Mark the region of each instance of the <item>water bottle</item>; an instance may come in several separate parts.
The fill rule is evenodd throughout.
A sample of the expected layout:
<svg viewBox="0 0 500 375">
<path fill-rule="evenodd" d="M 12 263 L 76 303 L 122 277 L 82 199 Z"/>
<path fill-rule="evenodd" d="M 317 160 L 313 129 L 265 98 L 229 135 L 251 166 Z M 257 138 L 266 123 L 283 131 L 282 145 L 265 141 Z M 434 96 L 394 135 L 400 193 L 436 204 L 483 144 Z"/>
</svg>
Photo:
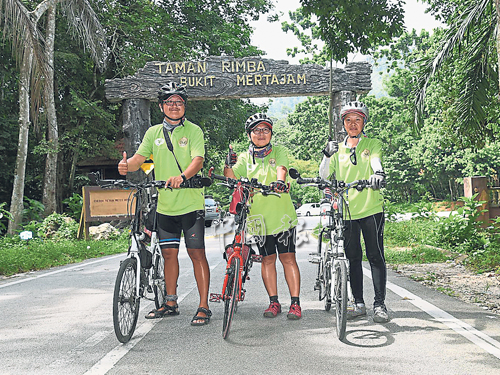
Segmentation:
<svg viewBox="0 0 500 375">
<path fill-rule="evenodd" d="M 330 225 L 330 221 L 331 201 L 325 199 L 321 201 L 320 208 L 320 220 L 322 227 L 326 227 Z"/>
</svg>

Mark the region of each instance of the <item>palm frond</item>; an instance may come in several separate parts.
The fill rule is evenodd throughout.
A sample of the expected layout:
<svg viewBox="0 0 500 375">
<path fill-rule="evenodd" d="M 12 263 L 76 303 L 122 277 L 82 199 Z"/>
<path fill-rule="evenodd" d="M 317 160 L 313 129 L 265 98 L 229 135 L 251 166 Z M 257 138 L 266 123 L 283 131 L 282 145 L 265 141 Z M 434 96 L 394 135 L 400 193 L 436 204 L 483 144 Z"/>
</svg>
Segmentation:
<svg viewBox="0 0 500 375">
<path fill-rule="evenodd" d="M 415 117 L 414 126 L 417 131 L 423 124 L 423 116 L 425 105 L 426 90 L 430 82 L 447 60 L 453 57 L 454 51 L 458 48 L 462 48 L 468 37 L 475 35 L 478 25 L 485 23 L 496 24 L 496 12 L 491 12 L 493 20 L 484 20 L 486 12 L 492 0 L 471 0 L 469 5 L 463 12 L 456 22 L 454 22 L 443 36 L 442 43 L 435 56 L 431 56 L 419 61 L 421 67 L 419 75 L 417 79 L 417 86 L 415 90 Z M 488 38 L 493 37 L 494 29 L 487 29 L 491 33 Z"/>
<path fill-rule="evenodd" d="M 28 63 L 30 72 L 30 87 L 23 87 L 27 91 L 31 90 L 30 96 L 32 109 L 31 114 L 32 119 L 36 124 L 38 109 L 40 106 L 44 80 L 43 79 L 47 72 L 47 60 L 44 51 L 44 40 L 43 36 L 37 27 L 38 18 L 34 12 L 29 12 L 20 0 L 0 0 L 0 24 L 2 27 L 3 38 L 11 42 L 13 55 L 20 67 Z"/>
<path fill-rule="evenodd" d="M 70 29 L 84 42 L 84 47 L 88 49 L 93 59 L 101 70 L 105 68 L 108 52 L 106 40 L 106 33 L 90 4 L 87 0 L 69 0 L 62 3 L 62 10 L 67 18 Z"/>
<path fill-rule="evenodd" d="M 494 70 L 490 69 L 489 50 L 491 43 L 490 37 L 495 31 L 495 24 L 483 24 L 483 27 L 476 29 L 476 33 L 473 40 L 467 47 L 468 53 L 463 56 L 464 67 L 463 70 L 464 74 L 459 81 L 459 85 L 462 89 L 454 105 L 457 116 L 457 122 L 458 132 L 462 134 L 467 134 L 472 146 L 480 147 L 484 143 L 489 131 L 487 127 L 488 119 L 486 108 L 492 100 L 497 88 Z"/>
</svg>

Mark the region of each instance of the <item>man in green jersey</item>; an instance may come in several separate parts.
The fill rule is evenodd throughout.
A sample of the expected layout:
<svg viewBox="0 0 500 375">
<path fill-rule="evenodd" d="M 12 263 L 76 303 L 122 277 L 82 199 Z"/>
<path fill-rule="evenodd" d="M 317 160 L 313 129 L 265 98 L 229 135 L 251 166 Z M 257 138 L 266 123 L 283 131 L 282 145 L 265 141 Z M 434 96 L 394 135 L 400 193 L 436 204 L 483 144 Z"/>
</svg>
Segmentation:
<svg viewBox="0 0 500 375">
<path fill-rule="evenodd" d="M 284 268 L 285 277 L 291 296 L 291 304 L 287 317 L 294 320 L 301 318 L 301 310 L 299 298 L 300 288 L 300 274 L 295 255 L 295 229 L 297 222 L 296 213 L 289 194 L 286 181 L 289 165 L 287 153 L 283 147 L 271 145 L 273 121 L 264 113 L 257 113 L 247 120 L 245 126 L 250 142 L 249 151 L 241 154 L 238 158 L 230 149 L 223 172 L 226 177 L 235 178 L 246 177 L 250 179 L 255 178 L 263 184 L 274 186 L 275 192 L 279 193 L 281 197 L 273 195 L 264 196 L 260 193 L 255 194 L 250 209 L 249 221 L 260 219 L 261 224 L 259 234 L 260 238 L 257 244 L 260 252 L 263 257 L 261 269 L 264 283 L 270 299 L 269 308 L 264 311 L 264 317 L 276 317 L 281 311 L 281 306 L 278 300 L 276 263 L 277 253 Z"/>
<path fill-rule="evenodd" d="M 179 189 L 181 183 L 192 177 L 202 169 L 205 153 L 203 132 L 199 127 L 185 118 L 185 108 L 187 100 L 186 88 L 173 82 L 162 87 L 158 93 L 159 107 L 164 115 L 163 123 L 148 129 L 135 155 L 128 159 L 125 151 L 118 167 L 119 173 L 123 175 L 139 169 L 146 159 L 152 154 L 155 166 L 155 179 L 165 180 L 172 189 L 160 189 L 157 210 L 160 245 L 165 263 L 166 302 L 158 309 L 153 310 L 145 317 L 149 319 L 159 318 L 168 315 L 179 315 L 177 300 L 177 281 L 179 274 L 178 256 L 181 234 L 183 232 L 187 251 L 192 263 L 200 297 L 199 307 L 191 322 L 192 325 L 204 325 L 210 321 L 211 313 L 208 306 L 208 293 L 210 274 L 205 252 L 204 235 L 204 189 Z"/>
<path fill-rule="evenodd" d="M 366 315 L 366 308 L 364 303 L 363 292 L 362 250 L 360 240 L 361 231 L 364 239 L 367 258 L 370 264 L 375 295 L 373 321 L 383 323 L 390 321 L 385 303 L 387 274 L 384 254 L 383 237 L 384 222 L 383 201 L 379 188 L 385 184 L 385 174 L 381 165 L 382 151 L 382 143 L 375 139 L 370 139 L 365 136 L 363 130 L 369 115 L 368 109 L 362 102 L 354 101 L 346 104 L 341 110 L 341 116 L 347 136 L 341 144 L 337 145 L 336 142 L 330 141 L 323 152 L 325 155 L 320 166 L 320 176 L 326 177 L 335 173 L 336 179 L 348 182 L 363 179 L 368 179 L 372 187 L 358 191 L 352 188 L 349 192 L 349 213 L 346 222 L 346 229 L 344 233 L 346 254 L 350 267 L 350 282 L 356 305 L 348 311 L 348 319 Z"/>
</svg>

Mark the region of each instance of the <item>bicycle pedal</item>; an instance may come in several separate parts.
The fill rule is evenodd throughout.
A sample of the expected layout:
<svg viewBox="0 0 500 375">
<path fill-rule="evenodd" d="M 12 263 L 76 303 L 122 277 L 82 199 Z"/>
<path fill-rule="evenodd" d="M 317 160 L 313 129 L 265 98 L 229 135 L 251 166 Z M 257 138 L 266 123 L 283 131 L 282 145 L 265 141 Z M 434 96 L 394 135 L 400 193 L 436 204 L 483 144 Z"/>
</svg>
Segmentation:
<svg viewBox="0 0 500 375">
<path fill-rule="evenodd" d="M 214 302 L 218 303 L 222 301 L 223 300 L 223 296 L 220 294 L 214 293 L 210 293 L 210 297 L 209 300 L 210 302 Z"/>
<path fill-rule="evenodd" d="M 318 253 L 310 253 L 308 259 L 309 262 L 315 264 L 319 264 L 321 261 L 321 255 Z"/>
<path fill-rule="evenodd" d="M 241 292 L 241 297 L 239 301 L 241 302 L 244 301 L 245 296 L 246 292 L 246 291 L 244 288 Z"/>
<path fill-rule="evenodd" d="M 319 282 L 318 282 L 314 285 L 314 289 L 312 290 L 317 291 L 321 290 L 321 286 Z"/>
<path fill-rule="evenodd" d="M 257 263 L 261 263 L 262 261 L 262 255 L 252 254 L 251 257 L 252 261 Z"/>
</svg>

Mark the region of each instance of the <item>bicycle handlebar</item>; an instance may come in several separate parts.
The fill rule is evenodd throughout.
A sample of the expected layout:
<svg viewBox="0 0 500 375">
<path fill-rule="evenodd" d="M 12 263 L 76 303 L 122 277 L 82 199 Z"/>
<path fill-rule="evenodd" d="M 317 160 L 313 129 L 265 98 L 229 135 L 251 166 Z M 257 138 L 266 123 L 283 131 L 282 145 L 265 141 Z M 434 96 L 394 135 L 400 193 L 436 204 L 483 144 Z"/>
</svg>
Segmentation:
<svg viewBox="0 0 500 375">
<path fill-rule="evenodd" d="M 209 178 L 221 181 L 223 181 L 223 185 L 228 187 L 232 189 L 242 186 L 248 189 L 253 190 L 260 190 L 263 196 L 272 195 L 276 195 L 280 197 L 282 196 L 274 191 L 273 187 L 261 183 L 255 178 L 250 179 L 243 177 L 239 179 L 235 179 L 219 175 L 213 173 L 214 167 L 211 167 L 208 174 Z"/>
<path fill-rule="evenodd" d="M 103 188 L 117 187 L 121 188 L 130 189 L 134 188 L 139 189 L 145 189 L 149 187 L 164 188 L 173 189 L 169 186 L 166 187 L 166 181 L 161 180 L 147 181 L 149 182 L 134 183 L 130 181 L 126 180 L 101 180 L 99 171 L 93 173 L 89 173 L 89 178 L 93 184 L 98 185 Z M 180 188 L 200 188 L 211 185 L 211 181 L 209 178 L 196 175 L 186 181 L 180 184 Z"/>
<path fill-rule="evenodd" d="M 298 184 L 308 184 L 315 185 L 321 190 L 328 188 L 338 191 L 346 190 L 352 188 L 356 188 L 359 192 L 365 188 L 372 188 L 368 180 L 356 180 L 352 182 L 348 183 L 344 181 L 340 181 L 335 179 L 331 181 L 325 179 L 321 177 L 307 178 L 302 178 L 297 170 L 291 168 L 289 173 L 291 177 L 296 180 Z"/>
</svg>

